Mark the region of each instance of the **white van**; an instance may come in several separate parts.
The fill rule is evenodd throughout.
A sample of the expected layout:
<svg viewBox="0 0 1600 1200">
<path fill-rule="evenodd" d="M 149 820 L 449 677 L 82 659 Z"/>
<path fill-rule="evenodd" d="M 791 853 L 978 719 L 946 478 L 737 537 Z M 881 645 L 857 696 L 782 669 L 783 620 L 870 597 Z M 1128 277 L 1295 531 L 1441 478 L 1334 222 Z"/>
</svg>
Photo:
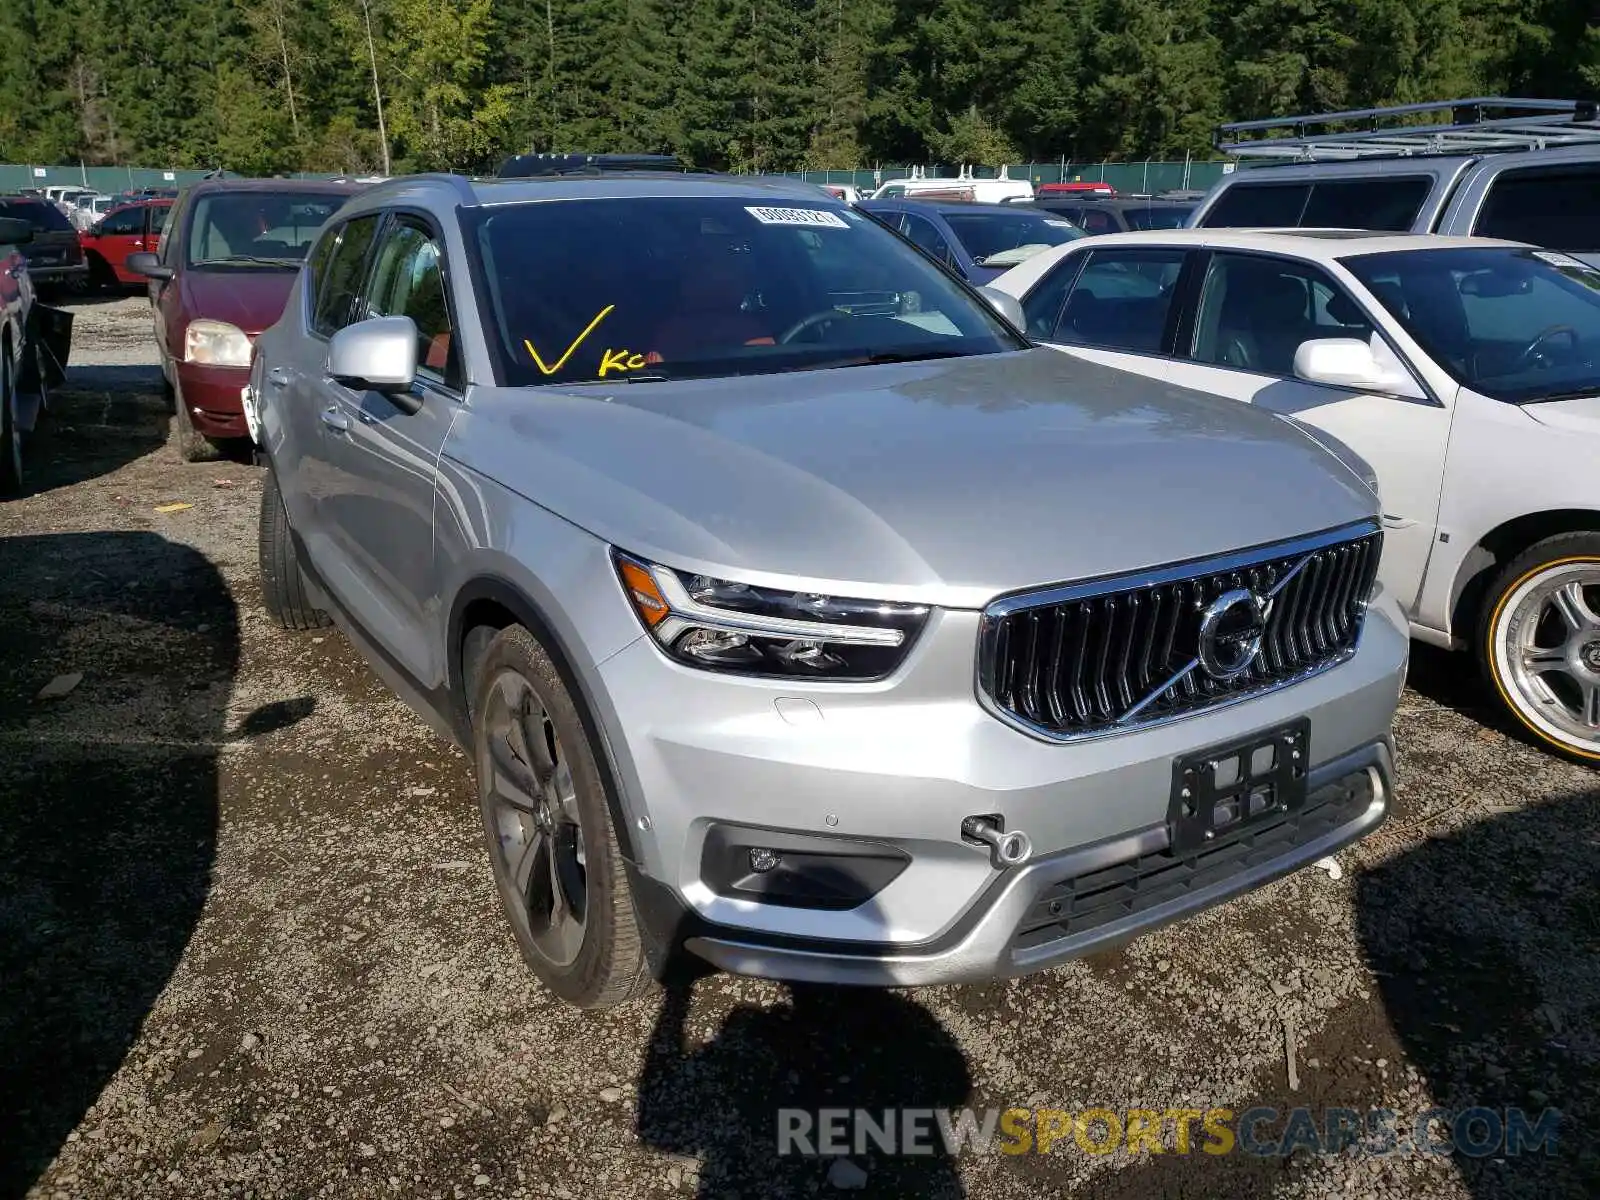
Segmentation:
<svg viewBox="0 0 1600 1200">
<path fill-rule="evenodd" d="M 911 197 L 935 200 L 961 200 L 978 203 L 1001 203 L 1032 200 L 1034 195 L 1033 185 L 1027 180 L 1013 180 L 1008 177 L 1008 166 L 1002 166 L 996 179 L 979 179 L 972 176 L 970 168 L 963 168 L 956 178 L 928 177 L 915 168 L 911 177 L 887 181 L 872 193 L 871 199 L 886 199 Z"/>
</svg>

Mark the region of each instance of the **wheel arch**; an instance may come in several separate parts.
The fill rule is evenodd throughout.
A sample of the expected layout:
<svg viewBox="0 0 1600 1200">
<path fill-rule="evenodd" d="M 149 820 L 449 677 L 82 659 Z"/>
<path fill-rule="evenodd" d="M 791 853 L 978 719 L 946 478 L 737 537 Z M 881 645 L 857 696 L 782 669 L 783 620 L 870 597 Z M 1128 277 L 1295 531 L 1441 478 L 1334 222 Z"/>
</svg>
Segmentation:
<svg viewBox="0 0 1600 1200">
<path fill-rule="evenodd" d="M 468 644 L 475 655 L 482 649 L 474 640 L 484 631 L 483 644 L 495 633 L 511 625 L 522 625 L 544 645 L 574 700 L 585 729 L 598 748 L 606 796 L 619 849 L 627 861 L 637 864 L 634 830 L 622 797 L 622 778 L 612 743 L 597 715 L 596 702 L 579 671 L 574 670 L 572 654 L 538 604 L 519 587 L 498 575 L 480 575 L 466 582 L 455 594 L 447 626 L 447 691 L 453 699 L 452 723 L 457 727 L 462 745 L 472 747 L 471 696 L 475 690 L 474 665 Z"/>
<path fill-rule="evenodd" d="M 1600 532 L 1600 509 L 1562 508 L 1524 514 L 1503 523 L 1479 538 L 1458 568 L 1450 599 L 1451 634 L 1456 638 L 1470 641 L 1489 585 L 1502 567 L 1534 544 L 1549 537 L 1576 532 Z"/>
</svg>

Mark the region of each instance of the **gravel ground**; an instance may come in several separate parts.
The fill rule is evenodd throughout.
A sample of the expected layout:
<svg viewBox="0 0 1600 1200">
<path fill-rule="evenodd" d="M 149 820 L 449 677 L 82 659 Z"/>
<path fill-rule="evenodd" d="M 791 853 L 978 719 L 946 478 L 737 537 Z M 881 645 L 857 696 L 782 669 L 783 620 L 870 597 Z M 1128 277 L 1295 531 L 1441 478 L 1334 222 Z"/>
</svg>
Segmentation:
<svg viewBox="0 0 1600 1200">
<path fill-rule="evenodd" d="M 31 447 L 32 493 L 0 506 L 0 1145 L 0 1196 L 823 1196 L 850 1184 L 880 1196 L 1579 1196 L 1600 1193 L 1600 1147 L 1591 1133 L 1600 1095 L 1600 774 L 1555 760 L 1510 736 L 1483 705 L 1464 662 L 1419 650 L 1399 721 L 1401 788 L 1389 825 L 1340 859 L 1341 878 L 1316 868 L 1114 952 L 1009 984 L 889 993 L 846 992 L 709 976 L 610 1015 L 571 1012 L 530 979 L 496 908 L 465 761 L 394 700 L 339 636 L 289 636 L 261 614 L 254 560 L 259 471 L 239 461 L 186 467 L 170 449 L 143 298 L 78 305 L 71 384 Z M 1427 1107 L 1559 1108 L 1564 1116 L 1555 1153 L 1518 1157 L 1085 1153 L 1069 1138 L 1047 1155 L 851 1156 L 850 1166 L 773 1154 L 777 1107 L 1247 1108 L 1258 1105 L 1396 1109 L 1401 1133 Z M 64 697 L 36 698 L 54 677 L 82 673 Z"/>
</svg>

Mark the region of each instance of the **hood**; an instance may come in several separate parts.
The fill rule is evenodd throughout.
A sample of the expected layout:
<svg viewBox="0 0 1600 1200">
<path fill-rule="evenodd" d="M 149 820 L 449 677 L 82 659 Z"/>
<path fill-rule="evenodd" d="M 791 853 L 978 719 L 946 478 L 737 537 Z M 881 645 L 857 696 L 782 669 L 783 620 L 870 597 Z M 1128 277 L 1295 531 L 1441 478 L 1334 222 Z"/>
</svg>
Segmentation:
<svg viewBox="0 0 1600 1200">
<path fill-rule="evenodd" d="M 839 594 L 977 608 L 1002 591 L 1134 570 L 1286 539 L 1376 515 L 1376 500 L 1350 472 L 1288 423 L 1233 400 L 1182 390 L 1041 349 L 999 355 L 715 380 L 584 387 L 475 390 L 451 432 L 450 457 L 625 549 L 668 565 L 763 584 L 810 586 Z"/>
<path fill-rule="evenodd" d="M 299 274 L 296 270 L 241 269 L 237 270 L 203 271 L 186 270 L 182 273 L 183 307 L 188 320 L 204 318 L 223 321 L 233 324 L 252 337 L 274 324 L 282 314 L 286 300 Z"/>
<path fill-rule="evenodd" d="M 1536 421 L 1550 427 L 1593 436 L 1600 435 L 1600 395 L 1556 401 L 1523 404 L 1522 411 Z"/>
</svg>

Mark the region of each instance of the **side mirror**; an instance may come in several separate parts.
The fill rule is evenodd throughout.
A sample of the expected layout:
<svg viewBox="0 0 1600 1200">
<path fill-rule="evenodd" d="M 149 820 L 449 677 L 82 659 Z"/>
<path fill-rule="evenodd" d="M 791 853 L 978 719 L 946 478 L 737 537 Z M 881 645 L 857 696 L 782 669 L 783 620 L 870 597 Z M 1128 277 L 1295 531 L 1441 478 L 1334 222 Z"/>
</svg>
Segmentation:
<svg viewBox="0 0 1600 1200">
<path fill-rule="evenodd" d="M 1299 379 L 1330 386 L 1418 399 L 1425 399 L 1425 394 L 1412 377 L 1390 354 L 1385 353 L 1382 361 L 1370 342 L 1351 338 L 1331 338 L 1304 341 L 1295 352 L 1294 373 Z"/>
<path fill-rule="evenodd" d="M 408 393 L 416 377 L 418 342 L 416 326 L 408 316 L 375 317 L 345 327 L 333 334 L 329 344 L 327 373 L 335 381 L 356 390 L 376 390 L 396 400 L 398 408 L 416 411 L 396 399 Z"/>
<path fill-rule="evenodd" d="M 161 263 L 157 254 L 149 252 L 136 252 L 127 257 L 125 265 L 129 271 L 156 280 L 170 280 L 174 273 L 172 268 Z"/>
<path fill-rule="evenodd" d="M 1026 328 L 1026 316 L 1020 301 L 1014 296 L 989 286 L 981 286 L 977 290 L 996 312 L 1004 318 L 1020 332 Z"/>
<path fill-rule="evenodd" d="M 0 245 L 20 246 L 33 242 L 34 232 L 31 223 L 24 219 L 0 217 Z"/>
</svg>

